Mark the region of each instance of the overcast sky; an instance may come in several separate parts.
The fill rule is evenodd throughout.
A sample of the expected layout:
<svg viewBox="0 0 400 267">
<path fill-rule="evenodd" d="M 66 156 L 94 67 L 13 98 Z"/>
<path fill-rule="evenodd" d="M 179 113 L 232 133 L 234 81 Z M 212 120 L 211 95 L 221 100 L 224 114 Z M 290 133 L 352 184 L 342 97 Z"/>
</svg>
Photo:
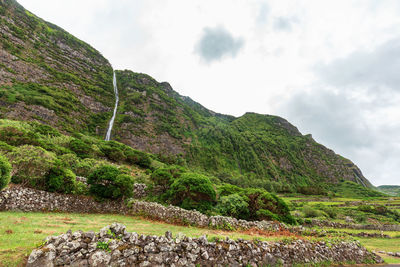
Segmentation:
<svg viewBox="0 0 400 267">
<path fill-rule="evenodd" d="M 374 185 L 391 184 L 400 184 L 400 0 L 278 0 L 266 1 L 244 0 L 70 0 L 18 0 L 22 5 L 37 15 L 60 26 L 79 38 L 89 43 L 102 53 L 116 69 L 128 69 L 149 74 L 160 81 L 168 81 L 180 94 L 189 96 L 208 108 L 217 112 L 239 116 L 248 111 L 282 116 L 298 127 L 303 134 L 311 133 L 316 140 L 355 162 Z"/>
</svg>

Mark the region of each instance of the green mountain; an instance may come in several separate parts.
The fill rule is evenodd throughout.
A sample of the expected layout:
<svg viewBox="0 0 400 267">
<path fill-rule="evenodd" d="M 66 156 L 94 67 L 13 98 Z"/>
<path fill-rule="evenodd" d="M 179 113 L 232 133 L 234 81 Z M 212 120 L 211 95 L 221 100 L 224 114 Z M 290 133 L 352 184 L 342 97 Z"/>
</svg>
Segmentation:
<svg viewBox="0 0 400 267">
<path fill-rule="evenodd" d="M 155 154 L 160 161 L 171 164 L 176 164 L 213 176 L 217 180 L 245 187 L 258 187 L 277 192 L 294 192 L 317 193 L 345 180 L 354 182 L 366 187 L 373 187 L 356 165 L 313 140 L 312 135 L 302 135 L 297 128 L 284 119 L 276 116 L 247 113 L 240 117 L 219 114 L 207 109 L 189 98 L 180 95 L 166 82 L 159 83 L 148 75 L 125 70 L 116 72 L 120 96 L 120 102 L 111 138 L 135 149 Z M 27 121 L 35 121 L 53 126 L 63 133 L 71 136 L 80 133 L 100 139 L 104 138 L 108 122 L 111 117 L 114 101 L 111 65 L 98 51 L 53 24 L 46 22 L 27 11 L 13 0 L 0 0 L 0 46 L 0 118 Z"/>
<path fill-rule="evenodd" d="M 400 196 L 400 186 L 396 185 L 382 185 L 377 187 L 378 191 L 382 192 L 391 196 Z"/>
</svg>

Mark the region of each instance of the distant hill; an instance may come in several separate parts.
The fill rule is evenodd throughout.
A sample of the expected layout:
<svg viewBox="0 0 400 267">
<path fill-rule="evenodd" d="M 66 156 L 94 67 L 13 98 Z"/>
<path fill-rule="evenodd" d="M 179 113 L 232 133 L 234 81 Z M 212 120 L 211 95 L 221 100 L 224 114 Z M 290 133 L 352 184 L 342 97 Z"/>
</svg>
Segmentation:
<svg viewBox="0 0 400 267">
<path fill-rule="evenodd" d="M 125 70 L 116 72 L 120 95 L 120 101 L 112 138 L 136 149 L 156 154 L 162 162 L 181 165 L 212 176 L 221 181 L 245 187 L 260 187 L 271 191 L 284 192 L 302 191 L 312 193 L 330 189 L 332 185 L 344 181 L 351 181 L 365 187 L 372 187 L 359 168 L 349 160 L 313 140 L 311 135 L 302 135 L 297 128 L 284 119 L 276 116 L 247 113 L 240 117 L 218 114 L 187 97 L 179 95 L 167 82 L 160 83 L 148 75 Z M 63 133 L 74 135 L 81 133 L 100 139 L 104 137 L 108 121 L 111 116 L 114 103 L 112 80 L 113 69 L 108 61 L 97 50 L 58 27 L 37 17 L 12 0 L 0 0 L 0 118 L 27 121 L 36 121 L 54 126 Z"/>
<path fill-rule="evenodd" d="M 400 186 L 396 185 L 381 185 L 383 186 L 378 186 L 377 188 L 379 191 L 392 196 L 400 196 Z"/>
</svg>

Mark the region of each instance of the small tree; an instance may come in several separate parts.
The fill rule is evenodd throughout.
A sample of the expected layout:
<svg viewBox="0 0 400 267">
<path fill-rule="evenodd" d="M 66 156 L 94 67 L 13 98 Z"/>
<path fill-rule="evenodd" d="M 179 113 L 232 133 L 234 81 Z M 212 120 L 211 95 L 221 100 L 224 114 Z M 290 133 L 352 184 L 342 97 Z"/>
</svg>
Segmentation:
<svg viewBox="0 0 400 267">
<path fill-rule="evenodd" d="M 173 181 L 173 177 L 172 175 L 167 169 L 163 168 L 159 168 L 152 173 L 150 177 L 151 179 L 154 183 L 156 185 L 162 186 L 164 189 L 168 189 L 170 185 L 171 185 Z"/>
<path fill-rule="evenodd" d="M 256 220 L 276 220 L 285 222 L 291 224 L 295 224 L 296 222 L 293 216 L 291 216 L 290 211 L 286 203 L 280 198 L 274 194 L 273 194 L 261 189 L 254 189 L 250 188 L 245 190 L 245 195 L 247 198 L 249 209 L 249 219 Z"/>
<path fill-rule="evenodd" d="M 133 187 L 134 181 L 132 177 L 126 174 L 122 174 L 118 168 L 114 166 L 110 165 L 103 165 L 96 168 L 89 176 L 87 181 L 90 188 L 90 193 L 98 197 L 116 199 L 124 197 L 131 197 L 133 193 Z"/>
<path fill-rule="evenodd" d="M 238 194 L 232 194 L 230 195 L 221 197 L 217 206 L 216 209 L 221 215 L 234 217 L 237 218 L 246 218 L 248 215 L 248 204 L 243 198 L 243 197 Z"/>
<path fill-rule="evenodd" d="M 0 155 L 0 190 L 1 190 L 7 186 L 10 181 L 11 164 L 8 162 L 7 158 L 2 155 Z"/>
<path fill-rule="evenodd" d="M 8 156 L 13 167 L 12 176 L 13 182 L 20 183 L 41 189 L 44 188 L 45 182 L 45 177 L 53 165 L 56 158 L 54 154 L 47 151 L 42 148 L 29 145 L 25 145 L 15 149 L 14 151 L 8 154 Z"/>
<path fill-rule="evenodd" d="M 93 153 L 94 153 L 92 148 L 90 145 L 79 139 L 72 139 L 69 144 L 69 148 L 74 152 L 75 152 L 77 156 L 83 159 L 84 158 L 88 158 L 92 157 Z"/>
<path fill-rule="evenodd" d="M 56 164 L 56 165 L 52 167 L 46 177 L 46 189 L 51 192 L 67 193 L 71 193 L 75 190 L 76 184 L 76 177 L 74 173 L 72 171 L 61 166 L 61 164 Z"/>
<path fill-rule="evenodd" d="M 174 181 L 171 186 L 167 193 L 168 198 L 172 204 L 180 206 L 186 209 L 195 209 L 202 212 L 206 212 L 212 209 L 212 205 L 216 199 L 216 193 L 209 178 L 203 175 L 195 173 L 185 173 L 179 178 Z"/>
</svg>

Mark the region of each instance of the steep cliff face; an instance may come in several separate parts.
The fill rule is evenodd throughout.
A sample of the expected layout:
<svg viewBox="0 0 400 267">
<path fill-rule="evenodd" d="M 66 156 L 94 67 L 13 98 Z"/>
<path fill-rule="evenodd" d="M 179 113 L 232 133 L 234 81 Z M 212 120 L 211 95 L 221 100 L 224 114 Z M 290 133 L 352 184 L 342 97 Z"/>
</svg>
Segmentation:
<svg viewBox="0 0 400 267">
<path fill-rule="evenodd" d="M 303 187 L 336 183 L 342 180 L 349 180 L 368 187 L 372 186 L 353 163 L 314 141 L 311 136 L 303 136 L 297 128 L 284 119 L 276 116 L 248 113 L 238 118 L 213 112 L 187 97 L 182 96 L 175 92 L 167 82 L 160 83 L 147 75 L 126 70 L 116 72 L 120 97 L 120 102 L 111 138 L 137 149 L 157 154 L 161 160 L 171 163 L 178 163 L 213 175 L 223 181 L 243 186 L 262 187 L 279 191 L 292 191 Z M 112 80 L 113 72 L 111 65 L 102 55 L 89 45 L 79 40 L 58 27 L 42 20 L 26 10 L 13 0 L 0 0 L 0 117 L 19 120 L 35 120 L 52 125 L 67 133 L 86 133 L 100 138 L 104 137 L 108 121 L 111 117 L 114 101 Z"/>
<path fill-rule="evenodd" d="M 168 83 L 159 83 L 147 75 L 135 73 L 128 71 L 117 71 L 122 102 L 117 117 L 116 128 L 114 138 L 135 148 L 158 154 L 170 161 L 184 162 L 192 168 L 203 170 L 214 175 L 227 182 L 248 186 L 258 186 L 270 189 L 289 190 L 316 184 L 337 183 L 343 180 L 349 180 L 368 187 L 372 186 L 358 168 L 351 161 L 336 154 L 331 150 L 317 143 L 309 135 L 303 136 L 297 128 L 284 119 L 276 116 L 247 113 L 239 118 L 215 113 L 205 108 L 189 98 L 181 96 L 173 90 Z"/>
<path fill-rule="evenodd" d="M 12 0 L 1 0 L 0 5 L 0 106 L 1 117 L 25 120 L 37 120 L 57 127 L 65 131 L 82 131 L 103 133 L 113 103 L 112 68 L 109 62 L 95 49 L 66 32 L 60 28 L 37 17 Z"/>
</svg>

